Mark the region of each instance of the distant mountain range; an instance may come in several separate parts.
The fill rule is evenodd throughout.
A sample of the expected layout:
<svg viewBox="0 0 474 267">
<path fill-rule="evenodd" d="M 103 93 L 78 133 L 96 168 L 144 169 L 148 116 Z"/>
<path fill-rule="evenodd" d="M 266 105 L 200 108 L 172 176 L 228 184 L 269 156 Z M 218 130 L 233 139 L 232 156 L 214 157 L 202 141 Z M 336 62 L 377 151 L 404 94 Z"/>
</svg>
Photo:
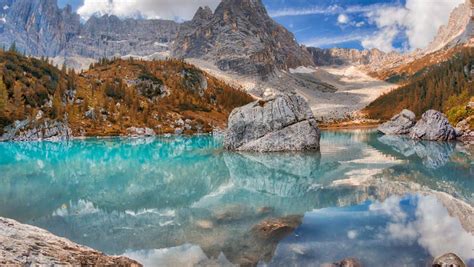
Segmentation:
<svg viewBox="0 0 474 267">
<path fill-rule="evenodd" d="M 441 28 L 434 41 L 424 50 L 416 51 L 410 54 L 386 53 L 375 49 L 363 51 L 351 49 L 329 49 L 307 48 L 298 44 L 290 32 L 270 18 L 261 0 L 223 0 L 214 12 L 208 8 L 200 8 L 192 20 L 181 24 L 173 21 L 163 20 L 121 19 L 115 16 L 92 17 L 82 25 L 79 16 L 70 7 L 58 8 L 57 0 L 32 1 L 28 0 L 0 0 L 0 45 L 8 47 L 14 41 L 18 50 L 30 55 L 65 59 L 68 64 L 77 67 L 81 64 L 80 58 L 98 59 L 104 57 L 125 57 L 162 58 L 170 56 L 180 58 L 200 58 L 214 63 L 220 70 L 231 71 L 244 75 L 256 75 L 265 78 L 279 70 L 286 70 L 301 66 L 357 64 L 366 65 L 369 71 L 396 67 L 410 62 L 427 54 L 460 44 L 473 42 L 473 2 L 469 0 L 454 10 L 448 25 Z"/>
</svg>

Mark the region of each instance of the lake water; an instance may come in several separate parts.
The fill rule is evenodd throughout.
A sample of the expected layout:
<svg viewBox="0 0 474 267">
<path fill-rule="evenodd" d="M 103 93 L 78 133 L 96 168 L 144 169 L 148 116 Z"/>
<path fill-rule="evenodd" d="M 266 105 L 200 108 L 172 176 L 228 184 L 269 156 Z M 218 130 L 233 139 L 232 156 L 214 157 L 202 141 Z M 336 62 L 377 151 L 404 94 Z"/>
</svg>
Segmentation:
<svg viewBox="0 0 474 267">
<path fill-rule="evenodd" d="M 99 139 L 77 140 L 66 143 L 0 143 L 0 215 L 43 228 L 81 244 L 115 255 L 126 255 L 150 266 L 205 266 L 209 265 L 316 266 L 350 257 L 357 258 L 366 266 L 425 266 L 435 257 L 448 252 L 455 252 L 474 267 L 474 150 L 459 143 L 416 142 L 398 137 L 381 136 L 370 130 L 349 131 L 323 132 L 320 153 L 265 154 L 233 153 L 223 151 L 220 139 L 208 136 L 135 139 Z M 269 220 L 287 222 L 295 226 L 269 238 L 261 238 L 256 227 Z"/>
</svg>

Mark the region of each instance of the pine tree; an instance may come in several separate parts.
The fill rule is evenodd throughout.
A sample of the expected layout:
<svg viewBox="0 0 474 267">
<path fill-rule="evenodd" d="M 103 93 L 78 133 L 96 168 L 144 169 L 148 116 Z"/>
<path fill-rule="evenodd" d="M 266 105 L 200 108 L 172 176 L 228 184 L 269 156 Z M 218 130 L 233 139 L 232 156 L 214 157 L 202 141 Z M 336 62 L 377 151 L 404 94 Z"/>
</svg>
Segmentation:
<svg viewBox="0 0 474 267">
<path fill-rule="evenodd" d="M 4 116 L 6 107 L 8 102 L 8 92 L 2 78 L 0 76 L 0 116 Z"/>
</svg>

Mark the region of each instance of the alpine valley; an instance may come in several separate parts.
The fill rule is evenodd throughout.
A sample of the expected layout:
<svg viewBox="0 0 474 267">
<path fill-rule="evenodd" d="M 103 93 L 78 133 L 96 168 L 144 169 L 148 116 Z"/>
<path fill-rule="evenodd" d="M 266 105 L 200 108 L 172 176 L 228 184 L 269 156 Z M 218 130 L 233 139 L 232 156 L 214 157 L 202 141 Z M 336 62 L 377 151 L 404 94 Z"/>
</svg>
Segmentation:
<svg viewBox="0 0 474 267">
<path fill-rule="evenodd" d="M 294 33 L 275 21 L 261 0 L 221 0 L 215 8 L 199 6 L 191 20 L 170 20 L 142 17 L 136 18 L 97 13 L 85 19 L 72 6 L 58 7 L 58 0 L 0 0 L 0 97 L 0 265 L 175 266 L 388 266 L 474 266 L 474 160 L 474 0 L 459 4 L 426 48 L 393 50 L 308 47 L 297 42 Z"/>
</svg>

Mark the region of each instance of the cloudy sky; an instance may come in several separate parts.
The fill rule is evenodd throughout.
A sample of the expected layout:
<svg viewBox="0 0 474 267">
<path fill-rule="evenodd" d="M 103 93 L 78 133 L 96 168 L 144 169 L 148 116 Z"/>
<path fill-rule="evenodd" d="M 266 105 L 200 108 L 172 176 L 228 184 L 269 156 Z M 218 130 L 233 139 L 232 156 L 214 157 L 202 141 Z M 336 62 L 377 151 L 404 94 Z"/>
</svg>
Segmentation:
<svg viewBox="0 0 474 267">
<path fill-rule="evenodd" d="M 432 40 L 440 25 L 445 24 L 448 20 L 450 12 L 465 0 L 263 0 L 271 16 L 277 21 L 293 32 L 300 43 L 310 46 L 323 47 L 374 48 L 378 48 L 385 51 L 397 50 L 406 51 L 424 47 Z M 122 17 L 164 18 L 181 21 L 190 19 L 198 7 L 202 5 L 208 5 L 212 8 L 216 7 L 221 0 L 59 0 L 60 5 L 71 4 L 85 20 L 93 14 L 112 13 Z"/>
</svg>

